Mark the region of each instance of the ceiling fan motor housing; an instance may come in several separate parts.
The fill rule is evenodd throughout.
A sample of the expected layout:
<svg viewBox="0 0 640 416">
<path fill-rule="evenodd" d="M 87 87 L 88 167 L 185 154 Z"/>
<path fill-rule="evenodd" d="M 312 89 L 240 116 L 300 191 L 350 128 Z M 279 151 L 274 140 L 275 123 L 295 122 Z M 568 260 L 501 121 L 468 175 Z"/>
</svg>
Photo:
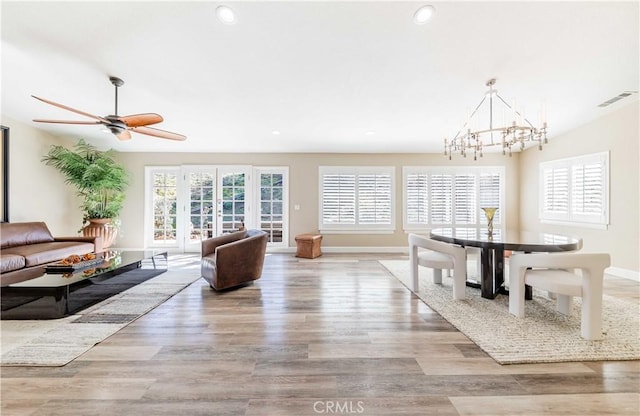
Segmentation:
<svg viewBox="0 0 640 416">
<path fill-rule="evenodd" d="M 115 135 L 117 135 L 121 133 L 126 130 L 127 130 L 127 127 L 125 123 L 119 120 L 117 116 L 110 115 L 105 117 L 109 122 L 110 123 L 105 126 Z"/>
</svg>

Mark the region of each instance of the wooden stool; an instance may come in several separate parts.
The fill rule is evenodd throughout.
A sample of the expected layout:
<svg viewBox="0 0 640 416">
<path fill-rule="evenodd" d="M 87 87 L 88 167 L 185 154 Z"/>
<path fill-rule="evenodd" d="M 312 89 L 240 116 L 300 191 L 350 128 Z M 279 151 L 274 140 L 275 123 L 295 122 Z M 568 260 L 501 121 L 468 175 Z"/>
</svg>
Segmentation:
<svg viewBox="0 0 640 416">
<path fill-rule="evenodd" d="M 318 234 L 302 234 L 295 237 L 297 248 L 296 257 L 306 258 L 311 259 L 318 257 L 322 255 L 321 248 L 322 235 Z"/>
</svg>

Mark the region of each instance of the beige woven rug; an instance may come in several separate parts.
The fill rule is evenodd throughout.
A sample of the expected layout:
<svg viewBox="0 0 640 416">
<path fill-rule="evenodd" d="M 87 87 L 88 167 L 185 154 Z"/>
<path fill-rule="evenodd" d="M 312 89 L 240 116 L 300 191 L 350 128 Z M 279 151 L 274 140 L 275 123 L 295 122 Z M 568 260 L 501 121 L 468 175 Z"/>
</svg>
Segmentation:
<svg viewBox="0 0 640 416">
<path fill-rule="evenodd" d="M 534 291 L 534 299 L 526 303 L 524 320 L 508 314 L 508 296 L 499 295 L 493 300 L 481 298 L 479 289 L 466 287 L 466 300 L 454 301 L 452 297 L 452 278 L 443 277 L 443 285 L 432 284 L 432 269 L 419 267 L 420 287 L 418 296 L 430 307 L 437 312 L 475 343 L 496 361 L 501 364 L 579 361 L 640 360 L 640 328 L 639 315 L 640 307 L 636 304 L 605 295 L 603 301 L 603 339 L 599 341 L 586 341 L 580 337 L 580 298 L 575 298 L 571 317 L 555 312 L 553 301 L 543 296 L 542 292 Z M 379 262 L 408 289 L 410 285 L 408 260 L 388 260 Z"/>
<path fill-rule="evenodd" d="M 200 277 L 199 262 L 194 263 L 194 259 L 188 256 L 169 258 L 169 270 L 138 285 L 99 303 L 75 315 L 60 319 L 50 320 L 0 320 L 1 366 L 63 366 L 89 350 L 93 346 L 107 338 L 176 294 Z"/>
</svg>

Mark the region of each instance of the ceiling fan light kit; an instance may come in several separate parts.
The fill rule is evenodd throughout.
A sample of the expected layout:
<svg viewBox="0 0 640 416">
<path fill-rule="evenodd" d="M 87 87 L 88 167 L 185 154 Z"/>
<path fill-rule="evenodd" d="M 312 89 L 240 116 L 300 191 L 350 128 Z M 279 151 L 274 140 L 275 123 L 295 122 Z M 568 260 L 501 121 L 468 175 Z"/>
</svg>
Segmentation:
<svg viewBox="0 0 640 416">
<path fill-rule="evenodd" d="M 515 104 L 509 105 L 498 93 L 494 88 L 497 79 L 493 78 L 486 82 L 489 90 L 467 119 L 462 128 L 453 139 L 444 138 L 444 153 L 451 161 L 453 153 L 458 153 L 464 157 L 471 151 L 475 161 L 478 156 L 482 157 L 484 147 L 502 146 L 502 154 L 512 156 L 512 147 L 517 146 L 521 150 L 525 150 L 525 143 L 536 142 L 540 151 L 543 145 L 547 143 L 547 133 L 546 110 L 543 105 L 539 113 L 540 127 L 535 127 L 524 115 L 524 111 L 518 111 Z M 488 127 L 471 130 L 471 122 L 478 122 L 474 118 L 482 106 L 488 99 L 489 123 Z M 494 121 L 494 101 L 504 104 L 502 126 L 495 126 Z M 494 133 L 500 134 L 500 139 L 494 138 Z"/>
<path fill-rule="evenodd" d="M 94 119 L 96 121 L 80 121 L 56 120 L 34 119 L 33 122 L 64 124 L 95 125 L 102 125 L 120 140 L 130 140 L 132 137 L 129 131 L 160 138 L 178 141 L 182 141 L 186 139 L 184 135 L 150 127 L 147 126 L 159 123 L 163 121 L 163 117 L 155 113 L 146 113 L 123 116 L 118 116 L 118 88 L 124 85 L 124 81 L 117 77 L 112 76 L 108 78 L 115 87 L 115 105 L 114 114 L 102 117 L 91 114 L 48 100 L 38 97 L 32 95 L 32 97 L 46 103 L 86 117 Z"/>
</svg>

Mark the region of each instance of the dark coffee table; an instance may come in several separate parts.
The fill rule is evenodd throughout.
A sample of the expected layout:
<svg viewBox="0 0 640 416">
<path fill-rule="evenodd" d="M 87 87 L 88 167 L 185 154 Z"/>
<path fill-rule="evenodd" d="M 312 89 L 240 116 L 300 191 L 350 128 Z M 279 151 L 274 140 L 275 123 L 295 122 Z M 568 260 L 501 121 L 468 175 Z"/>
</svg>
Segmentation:
<svg viewBox="0 0 640 416">
<path fill-rule="evenodd" d="M 105 254 L 105 262 L 69 273 L 46 271 L 39 277 L 1 288 L 1 319 L 55 319 L 73 314 L 149 279 L 167 270 L 167 252 L 147 250 L 136 251 L 126 250 L 113 250 Z M 140 272 L 125 273 L 139 268 Z M 145 274 L 144 269 L 148 270 Z"/>
</svg>

